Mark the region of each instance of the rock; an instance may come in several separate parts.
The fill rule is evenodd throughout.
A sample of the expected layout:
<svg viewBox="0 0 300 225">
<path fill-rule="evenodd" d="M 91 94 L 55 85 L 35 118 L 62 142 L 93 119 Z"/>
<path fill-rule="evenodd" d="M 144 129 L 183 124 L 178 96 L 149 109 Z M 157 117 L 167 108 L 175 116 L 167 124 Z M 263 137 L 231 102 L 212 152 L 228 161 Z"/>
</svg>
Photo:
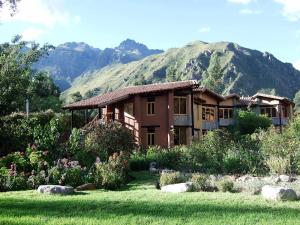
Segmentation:
<svg viewBox="0 0 300 225">
<path fill-rule="evenodd" d="M 253 176 L 249 175 L 245 175 L 243 176 L 242 176 L 236 179 L 236 181 L 242 182 L 251 181 L 249 180 L 254 180 L 255 178 Z"/>
<path fill-rule="evenodd" d="M 191 191 L 192 187 L 192 183 L 190 182 L 186 182 L 188 183 L 180 183 L 176 184 L 168 185 L 161 187 L 161 190 L 165 192 L 178 193 Z"/>
<path fill-rule="evenodd" d="M 287 175 L 280 175 L 279 177 L 281 182 L 290 182 L 291 181 L 291 177 Z"/>
<path fill-rule="evenodd" d="M 96 188 L 96 184 L 90 183 L 86 183 L 88 184 L 84 184 L 79 186 L 74 190 L 78 191 L 93 190 L 97 189 Z"/>
<path fill-rule="evenodd" d="M 262 192 L 261 190 L 262 195 L 265 199 L 272 200 L 280 200 L 284 201 L 289 200 L 287 201 L 297 200 L 297 195 L 293 189 L 277 186 L 266 185 L 262 187 Z"/>
<path fill-rule="evenodd" d="M 70 194 L 74 193 L 74 188 L 69 186 L 53 185 L 40 185 L 37 190 L 39 193 L 56 194 L 61 194 L 63 195 Z"/>
<path fill-rule="evenodd" d="M 152 172 L 157 173 L 155 172 L 159 172 L 159 169 L 155 168 L 157 167 L 157 163 L 155 162 L 151 162 L 149 167 L 149 171 Z"/>
<path fill-rule="evenodd" d="M 171 173 L 176 172 L 174 170 L 164 169 L 161 171 L 162 174 L 167 173 Z"/>
</svg>

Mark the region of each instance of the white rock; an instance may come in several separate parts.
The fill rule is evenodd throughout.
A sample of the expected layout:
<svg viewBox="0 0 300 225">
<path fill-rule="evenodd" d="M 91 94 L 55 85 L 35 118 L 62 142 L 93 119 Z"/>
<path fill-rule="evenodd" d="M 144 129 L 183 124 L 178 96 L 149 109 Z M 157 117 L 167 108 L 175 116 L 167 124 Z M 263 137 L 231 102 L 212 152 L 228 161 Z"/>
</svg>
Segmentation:
<svg viewBox="0 0 300 225">
<path fill-rule="evenodd" d="M 66 194 L 70 194 L 74 193 L 74 188 L 69 186 L 53 185 L 40 185 L 37 190 L 39 193 L 56 194 L 61 194 L 65 195 Z"/>
<path fill-rule="evenodd" d="M 287 175 L 281 175 L 279 176 L 280 180 L 280 181 L 285 182 L 290 182 L 291 181 L 291 177 Z"/>
<path fill-rule="evenodd" d="M 192 183 L 190 182 L 186 182 L 188 183 L 180 183 L 176 184 L 168 185 L 161 187 L 161 190 L 165 192 L 178 193 L 191 191 L 192 187 Z"/>
<path fill-rule="evenodd" d="M 290 201 L 298 199 L 297 198 L 297 196 L 294 190 L 289 188 L 282 187 L 276 186 L 266 185 L 262 187 L 262 192 L 261 190 L 262 195 L 265 199 L 272 200 L 290 200 Z"/>
<path fill-rule="evenodd" d="M 243 176 L 242 176 L 236 179 L 237 181 L 242 182 L 253 180 L 255 179 L 253 176 L 249 175 L 245 175 Z"/>
</svg>

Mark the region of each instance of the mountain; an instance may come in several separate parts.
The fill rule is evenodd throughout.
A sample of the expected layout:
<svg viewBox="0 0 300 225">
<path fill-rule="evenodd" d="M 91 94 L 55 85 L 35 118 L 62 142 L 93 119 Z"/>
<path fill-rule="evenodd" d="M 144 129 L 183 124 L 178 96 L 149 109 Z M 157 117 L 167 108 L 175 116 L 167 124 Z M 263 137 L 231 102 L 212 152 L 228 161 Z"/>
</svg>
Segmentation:
<svg viewBox="0 0 300 225">
<path fill-rule="evenodd" d="M 181 48 L 172 48 L 165 52 L 158 54 L 149 56 L 141 60 L 132 62 L 127 64 L 121 64 L 108 66 L 98 70 L 84 74 L 76 78 L 69 89 L 62 93 L 61 98 L 69 103 L 71 94 L 78 91 L 83 95 L 88 91 L 92 91 L 96 94 L 105 92 L 125 86 L 133 85 L 141 80 L 147 83 L 161 82 L 165 82 L 168 71 L 175 71 L 178 80 L 195 79 L 202 83 L 203 73 L 213 66 L 216 57 L 219 58 L 220 65 L 224 71 L 222 79 L 225 86 L 222 94 L 237 93 L 243 95 L 252 95 L 258 91 L 269 92 L 275 92 L 276 94 L 293 98 L 295 93 L 300 89 L 300 71 L 296 70 L 290 63 L 284 63 L 275 58 L 272 54 L 249 49 L 242 47 L 237 44 L 228 42 L 207 43 L 199 41 L 188 44 Z"/>
<path fill-rule="evenodd" d="M 138 43 L 133 40 L 128 39 L 120 43 L 120 45 L 114 48 L 108 48 L 101 50 L 90 46 L 82 42 L 68 42 L 58 46 L 46 57 L 40 60 L 34 67 L 38 70 L 45 70 L 49 71 L 54 80 L 61 90 L 65 90 L 71 86 L 71 82 L 77 77 L 86 72 L 100 69 L 106 66 L 114 64 L 123 64 L 142 59 L 150 55 L 161 53 L 163 50 L 155 50 L 149 49 L 144 44 Z"/>
</svg>

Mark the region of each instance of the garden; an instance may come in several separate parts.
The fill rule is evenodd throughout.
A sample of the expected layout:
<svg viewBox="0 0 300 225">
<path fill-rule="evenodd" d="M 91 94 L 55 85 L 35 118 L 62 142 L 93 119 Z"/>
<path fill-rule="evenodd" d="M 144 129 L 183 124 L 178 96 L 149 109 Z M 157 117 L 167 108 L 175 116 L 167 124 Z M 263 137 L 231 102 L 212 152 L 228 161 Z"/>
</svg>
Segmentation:
<svg viewBox="0 0 300 225">
<path fill-rule="evenodd" d="M 268 118 L 246 111 L 240 111 L 238 115 L 238 124 L 228 129 L 211 131 L 189 146 L 177 146 L 167 149 L 154 146 L 144 149 L 137 147 L 130 132 L 116 122 L 97 125 L 93 124 L 69 131 L 70 115 L 63 113 L 46 112 L 31 114 L 27 117 L 21 113 L 15 113 L 0 118 L 0 137 L 1 141 L 0 148 L 1 155 L 0 162 L 0 201 L 1 212 L 0 223 L 7 224 L 57 224 L 58 220 L 62 224 L 102 224 L 121 223 L 169 224 L 187 222 L 193 224 L 203 223 L 208 224 L 224 223 L 235 224 L 281 224 L 285 221 L 294 222 L 299 219 L 299 201 L 285 201 L 298 199 L 300 194 L 300 121 L 300 117 L 295 118 L 281 130 L 272 126 Z M 267 200 L 262 197 L 264 190 L 269 187 L 283 187 Z M 63 192 L 57 192 L 57 187 L 69 187 L 73 190 L 62 197 Z M 75 115 L 75 121 L 80 127 L 81 115 Z M 168 192 L 187 192 L 178 194 Z M 284 215 L 279 218 L 278 213 Z"/>
</svg>

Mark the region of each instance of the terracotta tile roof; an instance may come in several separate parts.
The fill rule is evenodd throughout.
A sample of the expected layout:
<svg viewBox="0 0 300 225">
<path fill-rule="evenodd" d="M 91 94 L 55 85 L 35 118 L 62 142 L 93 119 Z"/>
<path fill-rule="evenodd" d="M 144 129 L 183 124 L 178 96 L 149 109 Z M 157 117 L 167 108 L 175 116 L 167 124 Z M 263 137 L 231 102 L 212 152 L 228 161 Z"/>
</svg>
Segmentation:
<svg viewBox="0 0 300 225">
<path fill-rule="evenodd" d="M 115 91 L 97 96 L 84 100 L 67 105 L 62 108 L 65 109 L 80 109 L 95 108 L 104 106 L 108 104 L 114 103 L 128 98 L 132 95 L 139 94 L 155 92 L 161 91 L 181 89 L 189 88 L 193 88 L 197 87 L 197 81 L 193 80 L 189 80 L 187 81 L 181 81 L 165 83 L 159 83 L 146 85 L 132 86 L 119 89 Z"/>
<path fill-rule="evenodd" d="M 196 92 L 200 92 L 205 93 L 205 92 L 211 95 L 220 100 L 224 100 L 224 97 L 218 94 L 217 93 L 210 90 L 202 86 L 197 88 L 196 88 L 192 91 Z"/>
</svg>

